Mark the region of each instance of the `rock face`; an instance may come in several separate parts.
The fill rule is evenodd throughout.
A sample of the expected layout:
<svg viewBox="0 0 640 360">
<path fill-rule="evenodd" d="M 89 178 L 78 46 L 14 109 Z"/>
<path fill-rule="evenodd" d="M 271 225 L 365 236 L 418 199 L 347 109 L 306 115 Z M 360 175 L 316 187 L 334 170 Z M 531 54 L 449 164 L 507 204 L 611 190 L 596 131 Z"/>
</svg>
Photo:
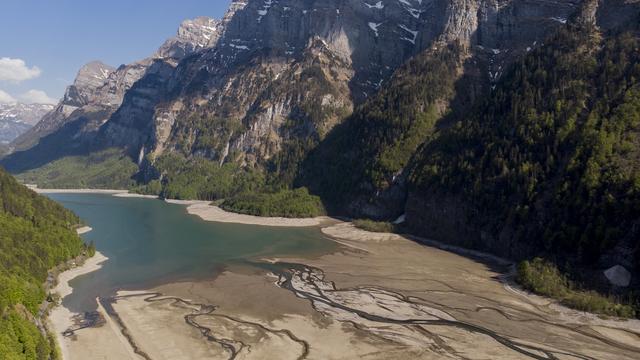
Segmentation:
<svg viewBox="0 0 640 360">
<path fill-rule="evenodd" d="M 12 142 L 12 147 L 18 151 L 27 149 L 35 145 L 39 139 L 52 133 L 59 129 L 67 123 L 74 120 L 82 113 L 84 107 L 94 103 L 99 98 L 98 94 L 100 89 L 114 72 L 115 69 L 98 61 L 94 61 L 82 67 L 79 71 L 73 85 L 68 87 L 63 98 L 56 107 L 46 114 L 35 126 Z"/>
<path fill-rule="evenodd" d="M 549 31 L 563 23 L 575 10 L 580 1 L 562 0 L 549 2 L 458 0 L 363 1 L 359 0 L 252 0 L 232 2 L 222 21 L 200 18 L 183 22 L 174 38 L 170 39 L 150 58 L 114 70 L 98 63 L 87 65 L 58 107 L 37 127 L 12 144 L 18 150 L 31 149 L 41 138 L 74 123 L 73 146 L 80 147 L 91 144 L 126 147 L 135 158 L 142 152 L 160 155 L 167 151 L 180 151 L 188 155 L 197 154 L 222 162 L 233 161 L 246 165 L 264 166 L 278 161 L 284 149 L 303 146 L 303 154 L 320 142 L 328 132 L 356 107 L 377 92 L 401 64 L 422 51 L 455 41 L 487 58 L 489 78 L 495 82 L 509 62 L 541 40 Z M 226 119 L 225 126 L 206 132 L 195 130 L 213 119 Z M 298 160 L 292 159 L 278 166 L 295 167 Z M 180 62 L 187 54 L 196 54 Z"/>
<path fill-rule="evenodd" d="M 28 130 L 34 125 L 39 122 L 44 115 L 53 109 L 53 105 L 45 104 L 28 104 L 16 103 L 14 104 L 0 104 L 0 143 L 5 144 L 9 143 Z"/>
<path fill-rule="evenodd" d="M 620 265 L 616 265 L 604 271 L 604 274 L 611 284 L 616 286 L 625 287 L 629 286 L 631 279 L 631 275 L 629 271 Z"/>
<path fill-rule="evenodd" d="M 241 164 L 264 167 L 279 161 L 280 154 L 303 143 L 303 153 L 314 147 L 337 124 L 356 107 L 378 91 L 401 64 L 422 51 L 451 42 L 457 42 L 474 51 L 490 65 L 481 70 L 496 82 L 505 66 L 539 42 L 553 29 L 563 24 L 577 8 L 578 1 L 561 1 L 538 3 L 522 1 L 373 1 L 349 0 L 261 1 L 235 1 L 222 21 L 216 24 L 217 44 L 182 62 L 167 81 L 154 80 L 131 92 L 119 110 L 108 122 L 101 133 L 103 144 L 129 147 L 132 156 L 144 152 L 159 156 L 168 151 L 179 151 L 188 155 L 201 155 L 220 162 L 233 161 Z M 208 132 L 196 131 L 215 119 L 225 119 L 225 126 Z M 276 166 L 296 167 L 296 160 Z M 203 148 L 202 143 L 211 144 Z"/>
<path fill-rule="evenodd" d="M 181 59 L 190 54 L 195 52 L 212 46 L 216 44 L 221 34 L 221 22 L 207 17 L 199 17 L 192 20 L 186 20 L 181 24 L 176 36 L 166 41 L 160 48 L 154 56 L 156 58 L 166 58 Z"/>
<path fill-rule="evenodd" d="M 157 157 L 169 152 L 180 152 L 187 156 L 202 156 L 221 163 L 235 162 L 243 166 L 278 169 L 290 181 L 299 163 L 333 128 L 385 86 L 396 70 L 416 55 L 455 43 L 462 49 L 460 77 L 472 73 L 476 84 L 470 94 L 481 93 L 500 79 L 505 69 L 514 61 L 543 42 L 544 37 L 567 22 L 582 6 L 583 0 L 560 0 L 540 2 L 521 0 L 365 0 L 233 0 L 223 19 L 196 18 L 182 23 L 175 37 L 168 40 L 150 58 L 114 69 L 99 63 L 89 64 L 82 69 L 62 101 L 43 121 L 11 144 L 19 153 L 4 162 L 16 172 L 25 168 L 12 168 L 26 159 L 40 159 L 36 165 L 50 161 L 51 148 L 65 148 L 59 155 L 88 152 L 88 148 L 115 146 L 125 148 L 136 161 L 144 153 Z M 395 202 L 405 190 L 401 188 L 390 199 Z M 293 148 L 298 155 L 294 157 L 287 155 Z M 441 109 L 448 106 L 443 98 Z"/>
</svg>

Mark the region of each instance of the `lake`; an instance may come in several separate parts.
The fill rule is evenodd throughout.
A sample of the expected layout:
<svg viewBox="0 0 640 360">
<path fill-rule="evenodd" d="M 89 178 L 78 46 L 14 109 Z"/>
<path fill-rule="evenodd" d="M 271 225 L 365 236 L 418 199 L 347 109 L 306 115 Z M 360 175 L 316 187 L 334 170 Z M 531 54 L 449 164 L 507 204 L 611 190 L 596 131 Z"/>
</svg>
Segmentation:
<svg viewBox="0 0 640 360">
<path fill-rule="evenodd" d="M 49 194 L 48 196 L 76 213 L 93 231 L 83 235 L 85 242 L 93 241 L 99 251 L 109 258 L 100 270 L 75 279 L 71 283 L 74 293 L 64 299 L 64 306 L 75 312 L 90 311 L 96 308 L 95 298 L 114 295 L 117 289 L 143 289 L 168 282 L 212 278 L 230 265 L 250 266 L 250 261 L 265 257 L 318 255 L 332 251 L 336 245 L 325 237 L 317 227 L 303 228 L 270 227 L 206 222 L 195 216 L 187 214 L 185 206 L 170 204 L 159 200 L 135 198 L 121 198 L 103 194 Z"/>
</svg>

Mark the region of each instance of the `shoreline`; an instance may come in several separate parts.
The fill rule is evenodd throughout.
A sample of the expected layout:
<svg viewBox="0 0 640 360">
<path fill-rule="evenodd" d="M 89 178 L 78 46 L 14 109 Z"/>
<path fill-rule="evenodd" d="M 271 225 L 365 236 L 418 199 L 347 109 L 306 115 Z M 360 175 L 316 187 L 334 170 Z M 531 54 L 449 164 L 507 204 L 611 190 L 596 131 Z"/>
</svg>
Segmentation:
<svg viewBox="0 0 640 360">
<path fill-rule="evenodd" d="M 499 282 L 507 292 L 533 303 L 545 305 L 559 313 L 560 318 L 574 322 L 585 321 L 602 326 L 628 325 L 627 329 L 635 331 L 640 335 L 640 319 L 630 318 L 621 318 L 610 316 L 602 316 L 598 314 L 574 309 L 562 304 L 556 299 L 531 292 L 524 289 L 515 281 L 515 267 L 517 263 L 511 260 L 477 250 L 469 249 L 407 234 L 385 233 L 372 232 L 357 228 L 352 222 L 345 222 L 337 225 L 322 228 L 323 234 L 340 244 L 354 249 L 366 251 L 352 243 L 371 241 L 377 242 L 400 241 L 409 241 L 421 246 L 442 251 L 451 254 L 456 255 L 475 262 L 487 262 L 504 267 L 509 267 L 506 271 L 499 273 L 495 280 Z"/>
<path fill-rule="evenodd" d="M 215 279 L 171 282 L 150 289 L 118 292 L 111 303 L 120 325 L 136 348 L 153 358 L 161 358 L 166 354 L 182 354 L 192 358 L 220 358 L 236 356 L 249 359 L 272 358 L 293 359 L 302 356 L 312 358 L 433 358 L 461 356 L 468 359 L 575 358 L 621 359 L 632 360 L 640 349 L 640 322 L 632 320 L 609 320 L 592 317 L 570 309 L 566 311 L 536 297 L 510 291 L 499 276 L 504 274 L 482 261 L 432 246 L 425 246 L 408 237 L 389 233 L 372 233 L 356 228 L 351 223 L 342 223 L 322 229 L 328 238 L 345 246 L 342 250 L 316 257 L 283 258 L 272 261 L 277 267 L 252 271 L 231 267 Z"/>
<path fill-rule="evenodd" d="M 105 189 L 43 189 L 31 186 L 27 186 L 30 190 L 34 191 L 39 194 L 100 194 L 111 194 L 111 195 L 123 193 L 127 193 L 129 190 Z"/>
<path fill-rule="evenodd" d="M 60 303 L 53 308 L 47 318 L 48 325 L 55 333 L 56 340 L 61 352 L 62 360 L 70 360 L 70 353 L 68 347 L 67 340 L 62 334 L 73 325 L 72 321 L 72 317 L 77 314 L 73 313 L 68 309 L 62 305 L 63 299 L 72 293 L 73 289 L 69 284 L 70 281 L 80 276 L 99 270 L 108 259 L 108 258 L 101 253 L 96 251 L 95 255 L 87 260 L 81 265 L 63 272 L 58 275 L 58 284 L 52 289 L 51 293 L 57 293 L 60 297 Z"/>
<path fill-rule="evenodd" d="M 251 270 L 232 266 L 215 278 L 204 280 L 170 281 L 153 288 L 134 291 L 119 291 L 115 297 L 98 303 L 98 312 L 106 321 L 103 325 L 82 329 L 69 338 L 61 335 L 72 323 L 73 314 L 62 306 L 55 308 L 50 316 L 62 354 L 64 360 L 92 358 L 99 355 L 105 359 L 139 359 L 143 353 L 152 358 L 162 358 L 168 354 L 182 354 L 190 358 L 222 358 L 237 354 L 241 358 L 297 358 L 308 355 L 312 358 L 357 358 L 385 353 L 391 358 L 421 358 L 448 355 L 459 355 L 469 359 L 488 358 L 516 359 L 535 354 L 550 354 L 548 358 L 573 358 L 632 359 L 640 350 L 640 320 L 603 319 L 594 315 L 562 307 L 552 300 L 511 288 L 512 282 L 504 268 L 510 261 L 486 254 L 407 235 L 369 232 L 355 227 L 351 222 L 317 222 L 327 239 L 342 245 L 339 250 L 316 257 L 304 254 L 297 258 L 275 259 L 273 268 Z M 211 221 L 240 223 L 237 214 L 228 214 L 205 201 L 165 200 L 169 203 L 186 206 L 189 214 Z M 87 269 L 67 278 L 60 275 L 61 296 L 71 292 L 68 282 L 77 276 L 94 270 Z"/>
<path fill-rule="evenodd" d="M 338 244 L 358 250 L 363 250 L 352 244 L 347 244 L 331 231 L 340 225 L 352 226 L 352 231 L 364 232 L 368 238 L 384 238 L 395 237 L 411 241 L 423 246 L 435 248 L 474 260 L 490 262 L 500 266 L 512 267 L 517 263 L 512 260 L 500 257 L 493 254 L 449 244 L 409 234 L 383 233 L 371 232 L 355 227 L 352 222 L 339 220 L 326 216 L 311 218 L 264 217 L 228 212 L 215 205 L 211 205 L 211 201 L 195 200 L 162 199 L 157 196 L 132 193 L 127 190 L 93 189 L 42 189 L 30 187 L 34 191 L 44 194 L 51 193 L 106 194 L 122 198 L 134 198 L 163 200 L 167 203 L 186 206 L 187 214 L 197 216 L 204 221 L 213 222 L 276 227 L 320 227 L 321 232 Z M 524 290 L 515 282 L 513 273 L 506 272 L 498 277 L 506 290 L 522 297 L 527 297 L 530 301 L 545 302 L 552 305 L 567 318 L 574 318 L 578 316 L 587 316 L 594 320 L 602 320 L 601 315 L 571 308 L 563 305 L 556 299 Z M 77 229 L 79 236 L 93 230 L 88 226 Z M 631 319 L 608 317 L 614 319 L 609 321 L 634 321 L 639 319 Z M 640 324 L 635 326 L 640 332 Z M 334 223 L 330 223 L 333 219 Z"/>
<path fill-rule="evenodd" d="M 186 206 L 187 214 L 197 216 L 204 221 L 224 223 L 276 227 L 312 227 L 321 226 L 332 221 L 333 218 L 326 216 L 311 218 L 263 217 L 230 212 L 224 210 L 217 206 L 211 205 L 211 201 L 192 200 L 163 199 L 166 203 Z M 35 187 L 28 187 L 32 190 L 40 194 L 103 194 L 121 198 L 160 199 L 158 196 L 132 193 L 127 190 L 105 189 L 42 189 Z"/>
<path fill-rule="evenodd" d="M 113 194 L 114 197 L 127 198 L 135 198 L 148 199 L 152 199 L 156 200 L 160 199 L 158 196 L 154 195 L 148 195 L 133 193 L 126 191 L 128 192 L 122 192 Z"/>
</svg>

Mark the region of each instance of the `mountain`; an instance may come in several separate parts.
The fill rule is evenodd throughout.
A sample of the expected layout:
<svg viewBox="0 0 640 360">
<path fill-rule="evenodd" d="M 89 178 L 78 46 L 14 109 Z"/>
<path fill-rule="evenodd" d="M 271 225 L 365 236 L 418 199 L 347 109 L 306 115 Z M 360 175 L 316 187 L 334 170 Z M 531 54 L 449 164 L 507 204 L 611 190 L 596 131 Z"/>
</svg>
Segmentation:
<svg viewBox="0 0 640 360">
<path fill-rule="evenodd" d="M 517 62 L 488 97 L 477 103 L 470 113 L 454 117 L 455 123 L 417 153 L 414 165 L 410 171 L 406 218 L 413 231 L 468 246 L 486 249 L 510 257 L 521 258 L 537 254 L 578 267 L 604 268 L 621 265 L 638 273 L 640 254 L 640 162 L 638 142 L 640 138 L 640 48 L 638 8 L 627 26 L 606 29 L 607 23 L 598 20 L 607 14 L 605 5 L 600 9 L 593 9 L 593 16 L 584 16 L 546 40 L 545 44 Z M 603 278 L 602 274 L 583 273 L 584 277 Z"/>
<path fill-rule="evenodd" d="M 56 358 L 57 350 L 52 336 L 41 333 L 40 317 L 41 306 L 47 295 L 43 287 L 48 275 L 48 270 L 69 259 L 78 256 L 83 250 L 83 243 L 73 227 L 80 222 L 76 216 L 48 198 L 38 195 L 19 183 L 0 168 L 0 353 L 3 359 L 34 359 L 43 360 Z"/>
<path fill-rule="evenodd" d="M 29 104 L 15 103 L 13 104 L 0 104 L 0 144 L 8 144 L 40 121 L 40 120 L 45 114 L 53 109 L 53 106 L 48 104 Z"/>
<path fill-rule="evenodd" d="M 569 15 L 576 8 L 572 2 L 545 3 L 535 6 L 520 2 L 499 11 L 512 15 L 498 15 L 498 9 L 484 2 L 436 1 L 397 1 L 371 4 L 361 1 L 324 1 L 234 2 L 233 16 L 229 16 L 218 45 L 186 59 L 176 69 L 156 103 L 144 110 L 125 102 L 100 133 L 105 146 L 126 147 L 134 156 L 151 154 L 155 159 L 171 151 L 189 156 L 196 154 L 220 163 L 229 162 L 262 169 L 273 168 L 294 172 L 301 159 L 356 107 L 377 92 L 394 71 L 412 57 L 440 42 L 457 41 L 469 43 L 477 41 L 475 33 L 478 27 L 483 30 L 481 42 L 497 68 L 516 55 L 494 53 L 501 46 L 507 47 L 514 53 L 521 52 L 561 23 L 552 17 Z M 498 27 L 498 22 L 511 21 L 520 25 L 508 31 Z M 130 103 L 138 102 L 131 93 Z M 468 14 L 482 12 L 472 18 Z M 281 174 L 292 179 L 293 174 Z M 224 119 L 219 126 L 216 119 Z"/>
<path fill-rule="evenodd" d="M 345 211 L 351 216 L 393 220 L 402 215 L 404 231 L 445 242 L 488 251 L 515 259 L 543 256 L 554 261 L 581 281 L 605 289 L 611 289 L 601 270 L 620 264 L 634 273 L 631 288 L 639 285 L 640 244 L 638 235 L 639 207 L 638 117 L 640 4 L 636 2 L 607 2 L 585 1 L 558 28 L 505 65 L 498 75 L 482 66 L 495 60 L 481 56 L 486 47 L 468 47 L 453 43 L 415 56 L 395 73 L 388 85 L 332 132 L 306 159 L 297 184 L 309 187 L 333 207 L 333 212 Z M 498 48 L 497 55 L 508 50 Z"/>
<path fill-rule="evenodd" d="M 176 36 L 166 41 L 160 48 L 153 57 L 156 58 L 164 58 L 181 59 L 192 53 L 202 49 L 210 47 L 216 44 L 220 35 L 220 28 L 221 22 L 217 20 L 206 17 L 199 17 L 192 20 L 185 20 L 180 26 Z"/>
<path fill-rule="evenodd" d="M 590 276 L 611 265 L 621 264 L 635 273 L 632 287 L 637 287 L 640 261 L 637 154 L 638 25 L 640 21 L 640 2 L 633 0 L 561 0 L 549 1 L 505 0 L 412 0 L 390 1 L 335 0 L 234 0 L 223 19 L 185 21 L 178 34 L 149 59 L 114 70 L 108 77 L 110 92 L 101 87 L 61 121 L 47 121 L 52 129 L 16 142 L 17 151 L 2 162 L 28 182 L 70 184 L 70 175 L 80 177 L 84 186 L 106 186 L 104 173 L 126 186 L 123 176 L 139 191 L 179 198 L 226 199 L 228 209 L 245 208 L 246 203 L 298 196 L 304 204 L 316 203 L 305 190 L 286 193 L 302 186 L 321 197 L 329 213 L 389 221 L 405 215 L 404 231 L 519 259 L 542 255 L 570 268 L 597 270 L 581 272 Z M 140 75 L 119 82 L 127 71 Z"/>
<path fill-rule="evenodd" d="M 79 71 L 74 84 L 68 87 L 62 100 L 53 109 L 43 116 L 40 122 L 36 124 L 33 128 L 16 139 L 10 145 L 18 151 L 35 145 L 40 138 L 50 134 L 61 128 L 65 123 L 73 121 L 73 119 L 83 116 L 85 112 L 83 107 L 88 106 L 95 98 L 96 93 L 114 71 L 112 67 L 106 65 L 100 62 L 96 61 L 83 66 Z"/>
<path fill-rule="evenodd" d="M 5 164 L 15 171 L 38 167 L 59 157 L 112 147 L 125 148 L 142 166 L 144 155 L 162 156 L 166 149 L 189 156 L 197 153 L 218 162 L 231 162 L 264 169 L 270 167 L 294 169 L 307 152 L 321 141 L 329 131 L 382 86 L 397 68 L 414 56 L 438 43 L 457 41 L 484 47 L 496 74 L 499 68 L 558 26 L 576 9 L 576 3 L 571 1 L 546 2 L 538 4 L 518 1 L 502 6 L 498 3 L 481 1 L 400 1 L 373 3 L 352 0 L 292 1 L 275 2 L 253 1 L 234 1 L 224 19 L 218 22 L 194 21 L 183 24 L 178 36 L 193 42 L 194 28 L 215 29 L 215 35 L 203 33 L 199 43 L 208 47 L 187 57 L 175 68 L 166 61 L 144 61 L 133 66 L 147 72 L 144 76 L 131 76 L 124 86 L 115 87 L 118 98 L 108 102 L 96 101 L 65 116 L 65 121 L 43 121 L 66 135 L 57 139 L 50 139 L 30 150 L 28 155 L 17 154 Z M 26 150 L 49 132 L 29 133 L 14 143 L 15 149 Z M 165 53 L 176 40 L 169 40 L 156 55 Z M 210 128 L 213 119 L 225 119 L 223 126 Z M 282 159 L 282 153 L 298 152 L 297 158 Z M 111 78 L 119 78 L 129 67 L 120 68 Z M 499 47 L 510 49 L 503 53 Z"/>
<path fill-rule="evenodd" d="M 17 152 L 32 149 L 37 155 L 30 155 L 25 158 L 38 158 L 36 164 L 41 165 L 59 156 L 85 151 L 86 144 L 91 142 L 95 133 L 121 105 L 127 92 L 140 80 L 154 78 L 161 79 L 167 76 L 180 59 L 193 52 L 201 49 L 216 41 L 219 32 L 217 22 L 207 18 L 199 18 L 194 20 L 186 20 L 180 27 L 176 36 L 168 40 L 150 57 L 128 65 L 122 65 L 116 69 L 97 61 L 92 62 L 82 67 L 78 73 L 73 85 L 69 86 L 63 98 L 54 109 L 44 116 L 37 125 L 11 143 L 11 147 Z M 23 167 L 34 166 L 34 161 L 16 164 Z M 42 138 L 53 137 L 41 143 Z M 68 143 L 68 138 L 73 138 L 74 142 Z M 60 142 L 65 143 L 60 150 Z"/>
</svg>

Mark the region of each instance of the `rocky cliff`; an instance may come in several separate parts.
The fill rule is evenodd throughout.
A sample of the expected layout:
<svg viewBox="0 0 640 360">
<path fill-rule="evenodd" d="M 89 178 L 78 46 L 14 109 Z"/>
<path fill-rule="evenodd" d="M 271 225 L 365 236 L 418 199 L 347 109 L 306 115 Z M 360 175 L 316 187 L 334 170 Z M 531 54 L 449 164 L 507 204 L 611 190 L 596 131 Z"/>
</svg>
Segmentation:
<svg viewBox="0 0 640 360">
<path fill-rule="evenodd" d="M 150 153 L 157 157 L 168 151 L 178 151 L 188 155 L 199 155 L 220 162 L 230 161 L 245 165 L 281 169 L 288 178 L 308 151 L 316 146 L 335 125 L 341 122 L 358 106 L 374 95 L 401 65 L 418 53 L 454 42 L 462 45 L 466 52 L 480 58 L 484 66 L 480 71 L 491 81 L 496 81 L 510 61 L 538 44 L 553 29 L 563 24 L 578 6 L 576 1 L 538 2 L 450 1 L 323 1 L 236 1 L 219 26 L 221 33 L 217 45 L 184 60 L 167 79 L 150 79 L 140 83 L 138 89 L 133 89 L 119 110 L 108 122 L 101 133 L 101 141 L 109 146 L 124 146 L 139 160 Z M 298 154 L 297 159 L 285 156 L 293 147 Z M 211 128 L 216 119 L 223 119 L 223 126 Z"/>
<path fill-rule="evenodd" d="M 115 70 L 96 66 L 110 75 L 103 79 L 91 77 L 94 82 L 75 84 L 48 119 L 13 144 L 16 149 L 25 150 L 36 144 L 39 139 L 69 124 L 75 125 L 73 146 L 84 148 L 86 144 L 94 144 L 96 133 L 102 146 L 124 146 L 136 159 L 145 154 L 162 155 L 166 149 L 201 155 L 220 162 L 233 161 L 250 166 L 286 168 L 288 178 L 301 159 L 282 159 L 283 149 L 297 148 L 301 158 L 357 106 L 373 96 L 402 64 L 421 52 L 454 42 L 462 44 L 466 51 L 482 58 L 489 81 L 496 81 L 510 61 L 538 44 L 550 30 L 562 24 L 575 10 L 579 1 L 530 2 L 526 1 L 457 1 L 439 0 L 373 1 L 349 0 L 283 1 L 234 1 L 221 21 L 203 18 L 183 22 L 175 38 L 169 40 L 150 58 Z M 234 125 L 200 131 L 214 118 L 225 119 Z M 86 85 L 90 94 L 79 94 L 86 103 L 80 103 L 73 96 Z"/>
</svg>

